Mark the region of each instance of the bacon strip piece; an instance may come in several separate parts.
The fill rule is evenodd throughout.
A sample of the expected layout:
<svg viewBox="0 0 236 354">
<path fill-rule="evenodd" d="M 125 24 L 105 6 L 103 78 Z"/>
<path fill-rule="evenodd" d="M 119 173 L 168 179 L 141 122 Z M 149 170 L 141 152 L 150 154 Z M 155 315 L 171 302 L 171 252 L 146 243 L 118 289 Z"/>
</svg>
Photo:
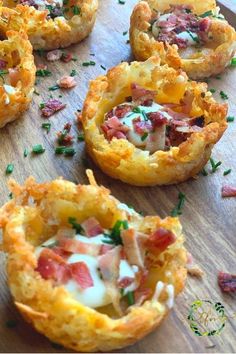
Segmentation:
<svg viewBox="0 0 236 354">
<path fill-rule="evenodd" d="M 56 99 L 49 99 L 44 105 L 44 106 L 41 111 L 43 116 L 48 118 L 49 117 L 53 115 L 56 112 L 65 108 L 66 106 L 66 104 L 64 104 L 60 101 Z"/>
<path fill-rule="evenodd" d="M 136 265 L 142 268 L 144 267 L 145 251 L 144 243 L 145 243 L 147 239 L 147 235 L 138 232 L 133 229 L 129 229 L 125 230 L 121 230 L 121 237 L 124 245 L 124 249 L 129 263 L 133 265 Z"/>
<path fill-rule="evenodd" d="M 226 185 L 222 186 L 222 188 L 221 193 L 222 197 L 236 197 L 236 187 L 231 186 L 227 185 Z"/>
<path fill-rule="evenodd" d="M 148 90 L 142 87 L 135 83 L 132 83 L 131 86 L 131 90 L 132 100 L 138 105 L 150 105 L 150 103 L 152 103 L 157 93 L 158 92 L 154 91 Z"/>
<path fill-rule="evenodd" d="M 64 238 L 60 240 L 60 247 L 66 252 L 70 253 L 74 253 L 85 254 L 93 256 L 98 256 L 100 252 L 101 246 L 102 245 L 90 243 L 86 243 L 75 239 L 70 239 Z"/>
<path fill-rule="evenodd" d="M 75 77 L 67 76 L 69 75 L 65 75 L 60 78 L 62 79 L 57 80 L 57 84 L 58 84 L 60 88 L 69 89 L 75 87 L 77 84 L 74 78 Z"/>
<path fill-rule="evenodd" d="M 52 279 L 59 283 L 65 283 L 69 280 L 70 276 L 70 272 L 67 267 L 66 261 L 59 255 L 54 252 L 53 250 L 46 248 L 41 252 L 41 253 L 38 260 L 38 264 L 36 269 L 44 279 Z"/>
<path fill-rule="evenodd" d="M 60 59 L 61 59 L 62 55 L 62 51 L 58 49 L 50 51 L 49 51 L 46 56 L 47 60 L 50 61 L 56 61 Z"/>
<path fill-rule="evenodd" d="M 132 284 L 134 282 L 135 278 L 126 276 L 127 277 L 124 277 L 119 280 L 118 281 L 118 287 L 121 288 L 125 288 Z"/>
<path fill-rule="evenodd" d="M 93 286 L 94 285 L 93 280 L 90 273 L 89 269 L 85 262 L 76 262 L 68 265 L 69 271 L 70 269 L 71 276 L 78 284 L 82 289 L 86 289 Z"/>
<path fill-rule="evenodd" d="M 176 238 L 175 234 L 171 231 L 164 228 L 160 227 L 154 233 L 150 235 L 146 242 L 146 246 L 150 249 L 154 250 L 155 251 L 161 252 L 165 251 L 167 247 L 175 242 Z"/>
<path fill-rule="evenodd" d="M 112 140 L 112 138 L 122 139 L 126 139 L 126 135 L 129 130 L 129 127 L 121 123 L 119 119 L 118 118 L 114 116 L 115 117 L 108 118 L 101 126 L 101 128 L 103 131 L 108 140 Z"/>
<path fill-rule="evenodd" d="M 220 287 L 223 292 L 236 292 L 236 275 L 230 274 L 231 273 L 226 273 L 221 271 L 218 275 L 218 283 Z"/>
<path fill-rule="evenodd" d="M 92 237 L 96 236 L 100 234 L 103 234 L 104 230 L 103 229 L 95 217 L 91 217 L 81 223 L 81 225 L 83 229 L 85 232 L 86 236 L 91 237 Z"/>
</svg>

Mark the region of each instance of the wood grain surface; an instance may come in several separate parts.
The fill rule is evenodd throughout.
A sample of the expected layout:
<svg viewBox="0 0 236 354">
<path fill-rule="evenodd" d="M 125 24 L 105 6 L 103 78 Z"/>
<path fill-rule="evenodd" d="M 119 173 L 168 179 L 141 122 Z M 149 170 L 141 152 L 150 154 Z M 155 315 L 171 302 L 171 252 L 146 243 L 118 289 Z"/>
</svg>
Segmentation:
<svg viewBox="0 0 236 354">
<path fill-rule="evenodd" d="M 129 17 L 136 0 L 127 0 L 124 5 L 118 3 L 118 0 L 101 0 L 96 24 L 92 35 L 80 44 L 70 48 L 77 60 L 66 64 L 61 62 L 47 65 L 54 74 L 48 78 L 41 78 L 35 89 L 40 95 L 34 95 L 29 111 L 20 119 L 0 130 L 1 151 L 0 156 L 0 171 L 1 175 L 0 192 L 0 203 L 2 204 L 8 200 L 7 181 L 9 177 L 4 174 L 8 163 L 14 163 L 13 176 L 20 184 L 31 174 L 39 181 L 46 181 L 60 176 L 76 182 L 87 183 L 85 172 L 85 164 L 93 169 L 98 182 L 111 189 L 112 193 L 122 201 L 135 206 L 137 210 L 141 210 L 146 214 L 158 214 L 162 217 L 167 216 L 177 203 L 179 190 L 187 196 L 181 220 L 186 238 L 186 246 L 205 273 L 203 279 L 189 278 L 184 292 L 178 297 L 174 309 L 157 330 L 135 345 L 124 349 L 123 352 L 236 352 L 236 307 L 235 296 L 222 294 L 217 284 L 217 274 L 219 270 L 236 273 L 236 222 L 236 198 L 221 199 L 221 184 L 230 184 L 236 186 L 236 122 L 230 123 L 228 129 L 219 143 L 213 150 L 213 158 L 217 161 L 222 161 L 222 165 L 214 174 L 210 173 L 210 166 L 205 167 L 209 174 L 176 186 L 144 188 L 132 187 L 111 179 L 104 175 L 86 156 L 84 143 L 75 143 L 76 155 L 72 158 L 54 155 L 56 132 L 62 129 L 66 122 L 72 122 L 75 136 L 77 135 L 75 120 L 75 111 L 81 108 L 88 86 L 89 80 L 105 72 L 100 65 L 109 68 L 124 60 L 132 60 L 130 48 L 127 43 L 128 35 L 123 33 L 129 29 Z M 1 253 L 0 262 L 0 352 L 66 352 L 65 349 L 54 348 L 48 340 L 34 331 L 29 325 L 25 323 L 14 307 L 7 286 L 6 274 L 4 268 L 5 258 Z M 191 303 L 197 299 L 207 299 L 224 303 L 227 319 L 226 326 L 219 336 L 205 337 L 198 337 L 191 331 L 187 318 Z M 209 79 L 209 88 L 215 88 L 215 98 L 221 102 L 219 91 L 223 90 L 229 97 L 229 115 L 236 116 L 235 94 L 236 88 L 236 69 L 230 68 L 218 79 Z M 61 100 L 67 104 L 67 108 L 50 118 L 52 128 L 48 135 L 40 126 L 45 121 L 40 115 L 39 104 L 48 99 L 50 94 L 57 98 L 62 95 Z M 70 74 L 72 69 L 76 70 L 77 87 L 70 91 L 57 90 L 52 92 L 48 90 L 63 74 Z M 24 148 L 31 149 L 34 144 L 42 144 L 46 150 L 43 155 L 23 157 Z M 96 66 L 83 67 L 80 63 L 91 60 L 96 61 Z M 227 11 L 230 22 L 236 26 L 235 13 Z M 16 327 L 8 328 L 5 323 L 10 320 L 16 321 Z M 232 173 L 223 177 L 223 171 L 232 168 Z M 43 58 L 35 57 L 38 63 L 44 62 Z"/>
</svg>

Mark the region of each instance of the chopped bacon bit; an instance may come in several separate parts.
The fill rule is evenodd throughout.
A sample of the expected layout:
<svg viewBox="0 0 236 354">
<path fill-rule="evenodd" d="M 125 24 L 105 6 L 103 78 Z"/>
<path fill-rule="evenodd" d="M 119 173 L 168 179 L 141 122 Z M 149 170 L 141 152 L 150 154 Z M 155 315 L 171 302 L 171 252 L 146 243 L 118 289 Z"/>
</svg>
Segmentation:
<svg viewBox="0 0 236 354">
<path fill-rule="evenodd" d="M 153 128 L 151 123 L 149 122 L 143 121 L 142 122 L 140 117 L 136 117 L 138 118 L 134 118 L 132 122 L 133 124 L 134 130 L 137 134 L 142 135 L 151 131 L 152 131 Z"/>
<path fill-rule="evenodd" d="M 222 186 L 222 188 L 221 193 L 222 197 L 236 197 L 236 187 L 231 186 L 227 185 L 226 185 Z"/>
<path fill-rule="evenodd" d="M 60 78 L 62 79 L 58 80 L 57 79 L 57 84 L 58 84 L 60 88 L 64 88 L 67 89 L 75 87 L 77 85 L 75 80 L 74 77 L 73 77 L 66 75 Z"/>
<path fill-rule="evenodd" d="M 62 55 L 62 51 L 58 49 L 50 51 L 49 51 L 46 56 L 47 60 L 50 61 L 56 61 L 60 59 L 61 59 Z"/>
<path fill-rule="evenodd" d="M 142 268 L 144 267 L 145 250 L 144 243 L 146 241 L 147 237 L 146 235 L 138 232 L 133 229 L 127 229 L 121 231 L 121 237 L 124 245 L 124 249 L 128 260 L 130 264 L 136 265 Z"/>
<path fill-rule="evenodd" d="M 103 244 L 100 249 L 100 253 L 98 254 L 102 255 L 106 253 L 112 249 L 113 248 L 115 247 L 113 245 L 105 244 L 107 245 Z"/>
<path fill-rule="evenodd" d="M 68 267 L 71 273 L 71 277 L 75 280 L 82 289 L 86 289 L 93 286 L 94 285 L 93 280 L 90 273 L 89 269 L 85 262 L 75 262 L 77 263 L 72 263 L 68 265 Z"/>
<path fill-rule="evenodd" d="M 149 119 L 151 120 L 153 128 L 159 127 L 167 124 L 168 120 L 163 114 L 162 112 L 152 112 L 147 114 Z"/>
<path fill-rule="evenodd" d="M 145 102 L 149 107 L 151 101 L 152 103 L 156 94 L 156 91 L 154 91 L 148 90 L 142 87 L 135 83 L 132 83 L 131 86 L 131 92 L 133 101 L 138 105 L 143 104 L 141 105 L 145 105 Z"/>
<path fill-rule="evenodd" d="M 64 104 L 60 101 L 56 99 L 49 99 L 44 105 L 44 107 L 41 111 L 43 116 L 48 118 L 49 117 L 53 115 L 56 112 L 65 108 L 66 106 L 66 104 Z"/>
<path fill-rule="evenodd" d="M 150 288 L 139 288 L 141 289 L 136 289 L 134 293 L 135 305 L 137 306 L 141 306 L 145 300 L 148 300 L 146 299 L 150 298 L 152 292 Z"/>
<path fill-rule="evenodd" d="M 230 274 L 231 273 L 226 273 L 221 271 L 218 275 L 218 283 L 220 287 L 223 292 L 236 292 L 236 275 Z"/>
<path fill-rule="evenodd" d="M 46 70 L 47 69 L 47 65 L 45 64 L 40 63 L 40 64 L 37 65 L 37 70 Z"/>
<path fill-rule="evenodd" d="M 65 252 L 70 253 L 74 253 L 85 254 L 93 256 L 97 256 L 100 254 L 101 246 L 102 245 L 90 243 L 86 243 L 76 239 L 72 239 L 64 238 L 60 240 L 60 248 Z"/>
<path fill-rule="evenodd" d="M 73 143 L 74 136 L 70 135 L 69 133 L 71 129 L 72 125 L 70 123 L 66 123 L 64 126 L 63 130 L 57 133 L 58 141 L 59 145 L 72 145 Z"/>
<path fill-rule="evenodd" d="M 82 223 L 81 224 L 82 227 L 85 232 L 85 234 L 89 237 L 93 237 L 103 233 L 104 230 L 103 229 L 95 217 L 91 217 L 87 219 Z"/>
<path fill-rule="evenodd" d="M 120 257 L 121 246 L 117 246 L 112 249 L 99 257 L 98 262 L 99 262 L 99 266 L 102 276 L 104 280 L 114 284 L 117 280 L 119 275 L 119 271 Z"/>
<path fill-rule="evenodd" d="M 172 244 L 176 241 L 176 237 L 174 233 L 171 231 L 164 228 L 160 227 L 154 233 L 150 235 L 146 242 L 146 245 L 149 249 L 156 250 L 159 252 L 163 252 L 168 246 Z"/>
<path fill-rule="evenodd" d="M 5 60 L 1 59 L 0 60 L 0 69 L 5 69 L 7 65 L 7 62 Z"/>
<path fill-rule="evenodd" d="M 132 108 L 132 106 L 130 105 L 126 105 L 122 104 L 124 105 L 118 105 L 115 109 L 113 113 L 113 115 L 120 119 L 124 117 L 127 113 L 131 112 Z"/>
<path fill-rule="evenodd" d="M 52 279 L 59 283 L 65 283 L 69 280 L 70 276 L 70 272 L 68 270 L 67 265 L 64 259 L 53 251 L 47 248 L 45 248 L 41 253 L 38 260 L 38 264 L 36 269 L 44 279 Z"/>
<path fill-rule="evenodd" d="M 62 53 L 61 60 L 66 63 L 70 62 L 73 58 L 73 57 L 72 53 Z"/>
<path fill-rule="evenodd" d="M 121 288 L 125 288 L 132 284 L 134 282 L 135 278 L 130 277 L 126 276 L 126 277 L 121 278 L 123 279 L 118 280 L 118 287 Z"/>
<path fill-rule="evenodd" d="M 129 130 L 129 127 L 121 123 L 119 119 L 118 118 L 114 116 L 115 117 L 109 118 L 101 125 L 101 128 L 103 131 L 108 140 L 112 140 L 112 138 L 122 139 L 126 139 L 126 134 Z"/>
<path fill-rule="evenodd" d="M 199 21 L 199 30 L 202 32 L 208 32 L 210 28 L 211 22 L 211 20 L 207 17 L 203 18 Z"/>
</svg>

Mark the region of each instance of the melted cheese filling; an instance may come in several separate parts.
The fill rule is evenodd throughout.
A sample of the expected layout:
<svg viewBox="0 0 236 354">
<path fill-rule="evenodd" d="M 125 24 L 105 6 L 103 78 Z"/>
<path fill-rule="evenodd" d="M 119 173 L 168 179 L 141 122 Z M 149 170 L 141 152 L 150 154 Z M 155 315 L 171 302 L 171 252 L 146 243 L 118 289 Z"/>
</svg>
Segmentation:
<svg viewBox="0 0 236 354">
<path fill-rule="evenodd" d="M 34 3 L 37 6 L 38 10 L 42 10 L 41 11 L 46 9 L 46 6 L 50 6 L 60 8 L 64 7 L 63 6 L 63 0 L 50 0 L 52 1 L 48 0 L 49 1 L 41 0 L 35 0 Z"/>
<path fill-rule="evenodd" d="M 120 119 L 121 123 L 127 125 L 130 129 L 127 135 L 127 139 L 133 144 L 137 147 L 140 147 L 152 153 L 158 150 L 162 149 L 160 141 L 165 143 L 165 126 L 161 126 L 160 128 L 155 129 L 155 131 L 151 132 L 145 137 L 135 132 L 133 124 L 133 119 L 140 117 L 142 122 L 146 121 L 141 113 L 132 112 L 128 112 L 124 117 Z M 140 106 L 136 107 L 141 110 L 139 111 L 144 111 L 145 113 L 160 112 L 169 120 L 171 119 L 170 115 L 167 112 L 163 111 L 163 106 L 156 103 L 154 103 L 150 106 Z"/>
<path fill-rule="evenodd" d="M 75 299 L 84 305 L 91 308 L 95 308 L 105 306 L 111 304 L 112 300 L 109 294 L 106 286 L 104 282 L 101 277 L 99 270 L 98 257 L 94 257 L 90 255 L 82 254 L 73 254 L 67 258 L 67 262 L 68 264 L 79 262 L 84 262 L 87 266 L 89 270 L 91 276 L 93 280 L 93 286 L 86 289 L 81 289 L 75 280 L 71 279 L 67 283 L 63 285 L 70 293 Z M 133 265 L 134 266 L 130 265 L 127 261 L 122 259 L 120 262 L 119 271 L 119 276 L 118 281 L 125 277 L 135 278 L 135 273 L 139 270 L 137 266 Z M 94 237 L 88 237 L 78 234 L 75 237 L 75 239 L 81 242 L 92 244 L 107 244 L 102 241 L 106 238 L 103 234 L 98 235 Z M 55 236 L 45 242 L 40 246 L 36 248 L 35 253 L 38 258 L 40 254 L 45 247 L 49 247 L 55 245 L 56 240 Z M 125 288 L 123 294 L 126 295 L 130 291 L 134 291 L 138 287 L 138 283 L 134 280 L 129 286 Z"/>
</svg>

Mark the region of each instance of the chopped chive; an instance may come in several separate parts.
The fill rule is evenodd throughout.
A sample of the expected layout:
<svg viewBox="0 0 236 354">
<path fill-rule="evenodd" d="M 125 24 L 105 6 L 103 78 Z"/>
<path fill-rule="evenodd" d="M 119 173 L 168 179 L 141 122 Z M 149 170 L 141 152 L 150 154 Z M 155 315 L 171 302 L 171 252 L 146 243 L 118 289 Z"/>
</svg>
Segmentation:
<svg viewBox="0 0 236 354">
<path fill-rule="evenodd" d="M 175 217 L 182 214 L 182 210 L 185 202 L 186 197 L 185 196 L 182 192 L 179 192 L 178 199 L 178 203 L 176 207 L 172 210 L 171 215 L 173 217 Z"/>
<path fill-rule="evenodd" d="M 145 121 L 148 121 L 148 118 L 145 111 L 143 109 L 141 112 L 143 117 Z"/>
<path fill-rule="evenodd" d="M 47 131 L 47 135 L 50 131 L 51 127 L 51 123 L 44 123 L 40 126 Z"/>
<path fill-rule="evenodd" d="M 107 70 L 106 67 L 105 67 L 102 65 L 99 66 L 105 71 Z"/>
<path fill-rule="evenodd" d="M 208 174 L 205 168 L 203 168 L 201 172 L 203 176 L 207 176 Z"/>
<path fill-rule="evenodd" d="M 52 75 L 51 71 L 50 71 L 46 69 L 40 69 L 36 71 L 36 76 L 41 77 L 47 77 Z"/>
<path fill-rule="evenodd" d="M 232 170 L 230 169 L 226 170 L 223 172 L 224 177 L 225 176 L 231 173 Z"/>
<path fill-rule="evenodd" d="M 38 97 L 40 94 L 34 87 L 34 89 L 33 93 L 37 95 Z"/>
<path fill-rule="evenodd" d="M 194 36 L 191 31 L 187 30 L 186 32 L 188 33 L 193 40 L 194 41 L 198 43 L 200 43 L 200 41 L 198 37 L 199 36 Z"/>
<path fill-rule="evenodd" d="M 214 77 L 218 80 L 222 79 L 221 78 L 221 77 L 222 76 L 218 75 Z"/>
<path fill-rule="evenodd" d="M 210 158 L 210 163 L 212 168 L 211 173 L 215 173 L 217 169 L 222 163 L 223 162 L 219 161 L 216 163 L 213 158 Z"/>
<path fill-rule="evenodd" d="M 5 324 L 7 328 L 15 328 L 17 325 L 17 321 L 15 320 L 8 320 L 8 322 L 7 320 Z"/>
<path fill-rule="evenodd" d="M 128 40 L 127 39 L 126 44 L 129 44 L 130 42 L 130 40 Z"/>
<path fill-rule="evenodd" d="M 135 303 L 134 296 L 134 292 L 133 291 L 129 291 L 126 295 L 127 297 L 128 305 L 130 306 L 134 304 Z"/>
<path fill-rule="evenodd" d="M 6 173 L 7 174 L 11 174 L 12 173 L 14 169 L 14 165 L 12 164 L 8 164 L 6 168 L 5 174 Z"/>
<path fill-rule="evenodd" d="M 73 7 L 72 5 L 72 10 L 74 15 L 78 15 L 82 12 L 81 11 L 80 7 L 79 7 L 75 5 Z"/>
<path fill-rule="evenodd" d="M 120 291 L 121 297 L 125 296 L 124 295 L 124 288 L 121 288 Z"/>
<path fill-rule="evenodd" d="M 13 193 L 11 191 L 8 196 L 10 198 L 8 199 L 13 199 Z"/>
<path fill-rule="evenodd" d="M 217 91 L 213 88 L 208 90 L 212 93 L 215 93 Z"/>
<path fill-rule="evenodd" d="M 32 149 L 32 153 L 37 154 L 41 154 L 45 152 L 45 148 L 42 148 L 44 147 L 40 144 L 35 144 L 37 145 L 34 145 Z"/>
<path fill-rule="evenodd" d="M 124 37 L 128 32 L 129 31 L 124 31 L 123 34 Z"/>
<path fill-rule="evenodd" d="M 44 56 L 45 52 L 45 50 L 43 49 L 39 49 L 35 51 L 38 53 L 37 54 L 41 57 Z"/>
<path fill-rule="evenodd" d="M 71 77 L 73 77 L 77 75 L 77 73 L 75 69 L 72 69 L 71 73 L 70 74 Z"/>
<path fill-rule="evenodd" d="M 45 103 L 40 103 L 39 106 L 40 109 L 43 109 L 45 107 Z"/>
<path fill-rule="evenodd" d="M 78 139 L 77 137 L 78 141 L 84 141 L 84 134 L 80 133 L 82 134 L 78 134 Z"/>
<path fill-rule="evenodd" d="M 105 237 L 109 238 L 102 241 L 105 243 L 118 245 L 122 244 L 121 245 L 123 244 L 120 234 L 122 229 L 128 229 L 128 224 L 127 220 L 117 220 L 117 221 L 113 227 L 110 233 L 111 234 L 105 234 Z"/>
<path fill-rule="evenodd" d="M 76 233 L 80 233 L 84 231 L 81 225 L 78 223 L 77 222 L 75 217 L 69 217 L 68 219 L 68 223 L 72 225 L 72 228 L 76 230 Z"/>
<path fill-rule="evenodd" d="M 231 66 L 235 67 L 236 65 L 236 58 L 232 58 L 231 62 Z"/>
<path fill-rule="evenodd" d="M 75 155 L 76 152 L 74 148 L 72 148 L 66 147 L 64 150 L 64 155 L 67 156 L 71 156 Z"/>
<path fill-rule="evenodd" d="M 49 91 L 54 91 L 60 88 L 59 85 L 55 84 L 57 85 L 54 85 L 48 88 Z"/>
<path fill-rule="evenodd" d="M 28 149 L 26 147 L 24 150 L 24 157 L 27 157 L 28 155 Z"/>
<path fill-rule="evenodd" d="M 227 100 L 228 98 L 227 94 L 225 92 L 221 91 L 220 90 L 220 95 L 223 100 Z"/>
<path fill-rule="evenodd" d="M 227 122 L 234 122 L 235 117 L 233 116 L 229 116 L 226 118 Z"/>
<path fill-rule="evenodd" d="M 204 13 L 200 15 L 199 16 L 199 17 L 204 18 L 210 16 L 214 15 L 213 14 L 212 10 L 208 10 L 210 11 L 207 11 Z"/>
<path fill-rule="evenodd" d="M 89 61 L 88 62 L 84 62 L 83 61 L 82 66 L 94 66 L 97 64 L 93 61 Z"/>
<path fill-rule="evenodd" d="M 125 4 L 125 0 L 118 0 L 118 3 L 124 5 Z"/>
<path fill-rule="evenodd" d="M 132 112 L 137 113 L 142 113 L 140 108 L 137 106 L 138 107 L 134 107 L 132 111 Z"/>
<path fill-rule="evenodd" d="M 146 140 L 147 136 L 148 138 L 148 134 L 146 131 L 141 137 L 142 142 L 143 141 Z"/>
<path fill-rule="evenodd" d="M 66 147 L 64 146 L 58 146 L 60 147 L 56 147 L 55 150 L 55 154 L 63 154 Z"/>
</svg>

